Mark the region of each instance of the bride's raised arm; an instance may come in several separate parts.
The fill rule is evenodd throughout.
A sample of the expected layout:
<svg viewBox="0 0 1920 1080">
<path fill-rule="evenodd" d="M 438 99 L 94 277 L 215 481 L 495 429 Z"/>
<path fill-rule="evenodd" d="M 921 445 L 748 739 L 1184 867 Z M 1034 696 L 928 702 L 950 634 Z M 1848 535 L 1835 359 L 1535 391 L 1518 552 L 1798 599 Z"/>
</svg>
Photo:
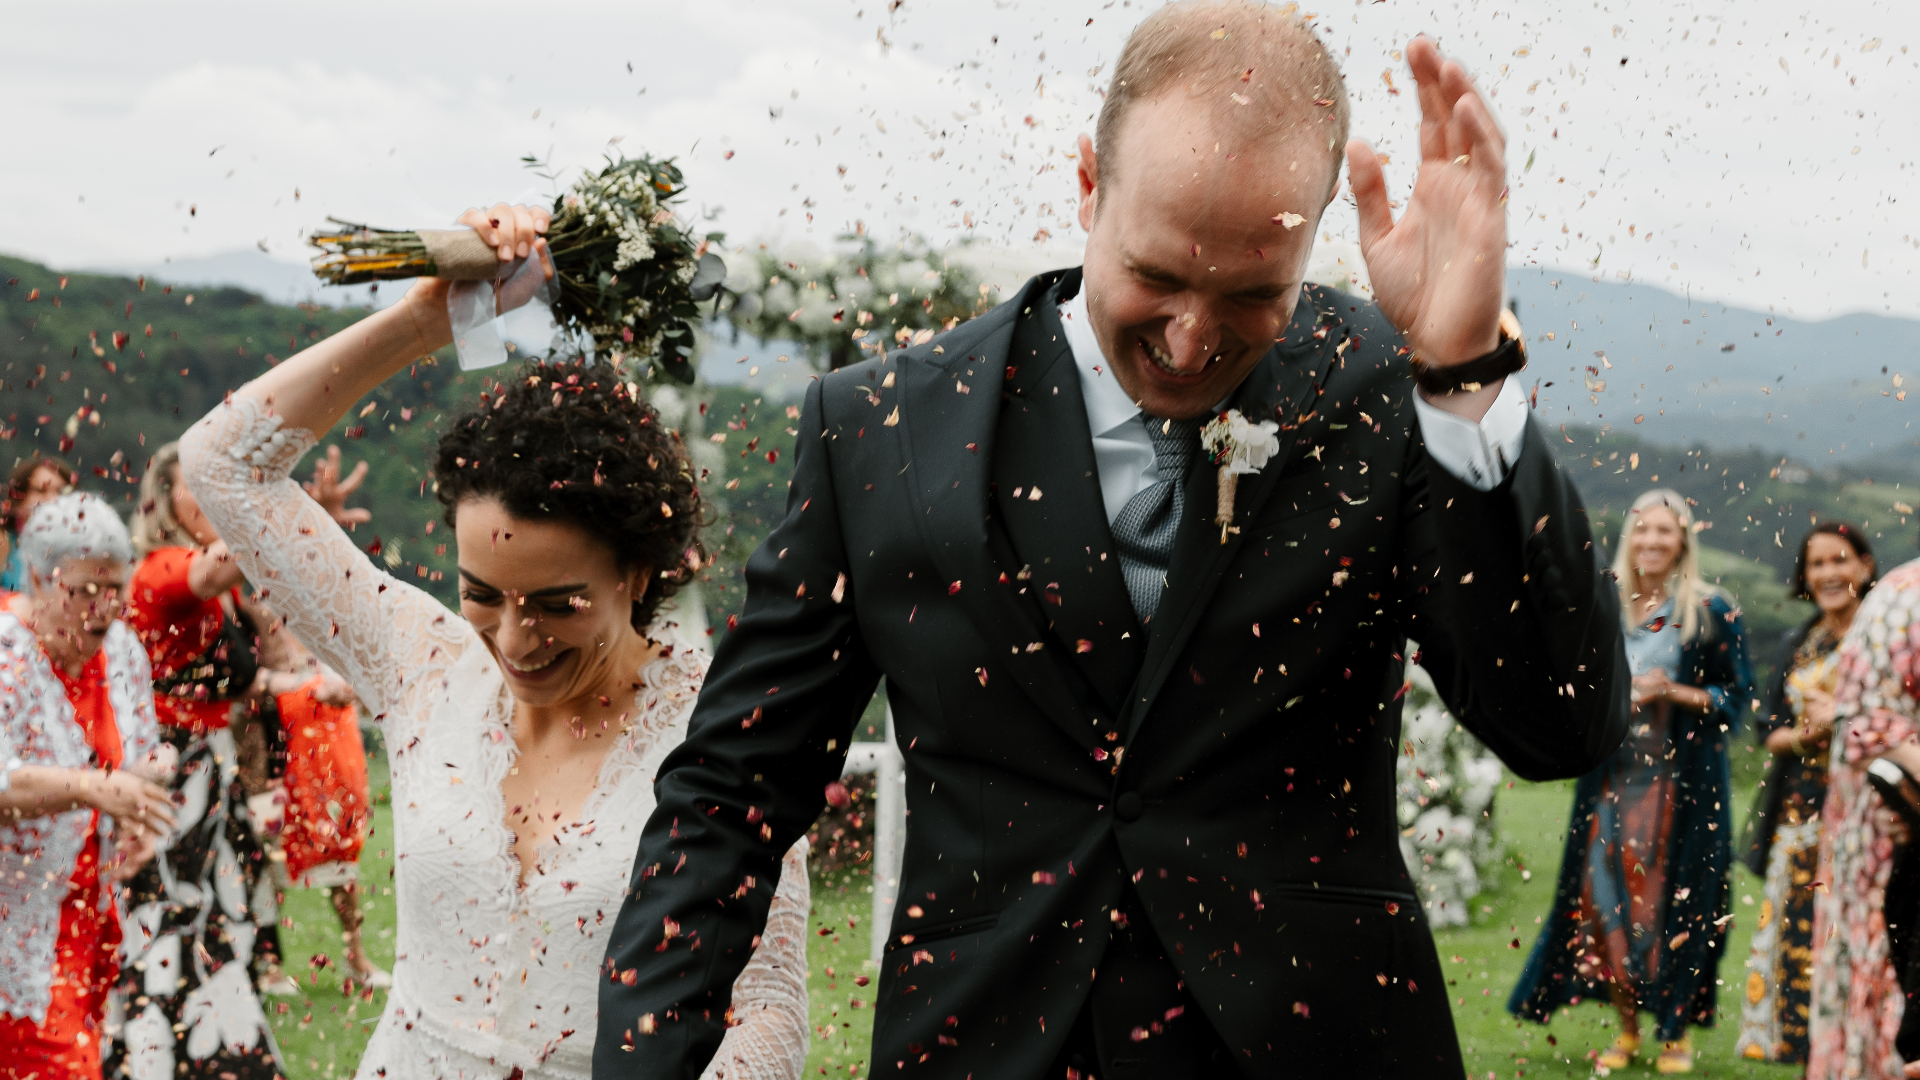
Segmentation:
<svg viewBox="0 0 1920 1080">
<path fill-rule="evenodd" d="M 289 475 L 294 464 L 355 402 L 413 360 L 452 341 L 444 281 L 423 278 L 402 301 L 291 357 L 238 390 L 182 437 L 181 464 L 187 484 L 248 579 L 265 591 L 294 634 L 346 679 L 378 718 L 391 711 L 408 682 L 453 663 L 470 638 L 464 624 L 431 597 L 377 567 Z M 462 218 L 507 260 L 544 248 L 545 210 L 502 206 L 486 211 L 471 210 Z"/>
<path fill-rule="evenodd" d="M 452 331 L 447 304 L 448 282 L 429 278 L 418 281 L 401 301 L 300 352 L 249 383 L 233 396 L 262 399 L 286 426 L 323 434 L 342 418 L 349 407 L 416 358 L 452 343 Z M 459 218 L 499 252 L 503 264 L 544 250 L 550 214 L 543 208 L 500 204 L 488 211 L 469 210 Z"/>
</svg>

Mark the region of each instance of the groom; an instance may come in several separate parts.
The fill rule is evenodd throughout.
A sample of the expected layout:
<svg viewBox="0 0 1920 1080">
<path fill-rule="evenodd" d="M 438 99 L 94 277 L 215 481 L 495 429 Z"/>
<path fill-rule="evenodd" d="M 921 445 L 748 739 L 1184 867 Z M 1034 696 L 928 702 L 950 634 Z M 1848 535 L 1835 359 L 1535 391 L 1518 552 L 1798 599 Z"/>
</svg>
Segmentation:
<svg viewBox="0 0 1920 1080">
<path fill-rule="evenodd" d="M 1086 265 L 1034 278 L 1008 303 L 927 343 L 824 376 L 807 394 L 786 516 L 749 563 L 747 608 L 718 651 L 685 741 L 659 769 L 658 800 L 608 952 L 594 1065 L 600 1077 L 695 1077 L 728 1031 L 732 985 L 762 932 L 782 852 L 816 817 L 877 681 L 884 676 L 906 768 L 908 835 L 898 909 L 875 987 L 874 1074 L 987 1078 L 1462 1075 L 1446 980 L 1400 850 L 1393 788 L 1408 637 L 1457 716 L 1527 779 L 1577 776 L 1604 760 L 1625 732 L 1627 689 L 1618 608 L 1576 493 L 1526 412 L 1519 341 L 1501 324 L 1505 201 L 1502 135 L 1463 71 L 1422 38 L 1407 50 L 1423 113 L 1418 187 L 1396 224 L 1377 156 L 1357 141 L 1346 152 L 1376 302 L 1301 284 L 1319 217 L 1335 191 L 1348 114 L 1340 73 L 1313 34 L 1286 10 L 1229 0 L 1164 7 L 1133 31 L 1079 168 Z M 1226 408 L 1278 426 L 1278 452 L 1239 484 L 1226 529 L 1200 426 Z"/>
</svg>

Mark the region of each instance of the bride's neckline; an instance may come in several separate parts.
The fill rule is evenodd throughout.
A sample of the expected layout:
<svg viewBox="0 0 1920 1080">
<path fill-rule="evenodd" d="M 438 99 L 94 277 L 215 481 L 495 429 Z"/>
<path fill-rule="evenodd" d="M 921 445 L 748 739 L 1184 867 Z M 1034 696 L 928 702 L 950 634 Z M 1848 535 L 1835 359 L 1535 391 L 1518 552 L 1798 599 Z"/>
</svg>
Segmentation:
<svg viewBox="0 0 1920 1080">
<path fill-rule="evenodd" d="M 490 650 L 486 656 L 495 677 L 500 680 L 500 741 L 488 740 L 483 753 L 499 756 L 499 781 L 488 785 L 489 819 L 502 831 L 501 844 L 495 855 L 513 876 L 515 897 L 523 897 L 543 874 L 551 869 L 569 842 L 591 832 L 600 817 L 606 797 L 619 781 L 619 772 L 637 765 L 650 745 L 655 726 L 647 704 L 648 697 L 664 694 L 664 682 L 655 676 L 664 673 L 687 647 L 675 634 L 650 632 L 642 663 L 633 673 L 632 706 L 623 729 L 608 731 L 609 742 L 593 772 L 592 783 L 575 808 L 562 814 L 564 820 L 538 839 L 526 863 L 519 856 L 520 833 L 512 818 L 507 787 L 524 755 L 516 733 L 516 702 Z M 664 701 L 655 700 L 653 712 L 667 705 Z"/>
</svg>

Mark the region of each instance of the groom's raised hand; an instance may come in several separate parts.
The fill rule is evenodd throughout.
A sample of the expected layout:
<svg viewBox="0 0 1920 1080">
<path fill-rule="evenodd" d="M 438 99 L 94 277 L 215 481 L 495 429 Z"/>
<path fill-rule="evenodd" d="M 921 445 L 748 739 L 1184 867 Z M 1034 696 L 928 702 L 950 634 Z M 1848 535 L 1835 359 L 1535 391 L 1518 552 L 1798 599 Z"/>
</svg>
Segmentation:
<svg viewBox="0 0 1920 1080">
<path fill-rule="evenodd" d="M 1491 352 L 1498 346 L 1506 243 L 1504 138 L 1484 101 L 1459 63 L 1445 59 L 1425 36 L 1414 39 L 1406 52 L 1422 108 L 1421 160 L 1412 196 L 1399 222 L 1393 221 L 1380 159 L 1367 144 L 1355 138 L 1347 146 L 1350 185 L 1356 199 L 1361 246 L 1377 303 L 1423 361 L 1436 368 L 1464 362 Z"/>
</svg>

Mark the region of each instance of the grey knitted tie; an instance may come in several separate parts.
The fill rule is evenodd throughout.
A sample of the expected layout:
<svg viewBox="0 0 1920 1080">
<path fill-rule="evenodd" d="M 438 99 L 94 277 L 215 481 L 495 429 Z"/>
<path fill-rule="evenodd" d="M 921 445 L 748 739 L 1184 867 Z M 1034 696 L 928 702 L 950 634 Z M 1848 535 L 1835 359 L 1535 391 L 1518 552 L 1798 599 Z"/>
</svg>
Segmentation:
<svg viewBox="0 0 1920 1080">
<path fill-rule="evenodd" d="M 1133 607 L 1144 625 L 1155 613 L 1165 581 L 1185 503 L 1187 470 L 1199 446 L 1200 420 L 1170 421 L 1144 414 L 1142 418 L 1154 448 L 1157 482 L 1131 497 L 1111 525 L 1119 560 Z"/>
</svg>

